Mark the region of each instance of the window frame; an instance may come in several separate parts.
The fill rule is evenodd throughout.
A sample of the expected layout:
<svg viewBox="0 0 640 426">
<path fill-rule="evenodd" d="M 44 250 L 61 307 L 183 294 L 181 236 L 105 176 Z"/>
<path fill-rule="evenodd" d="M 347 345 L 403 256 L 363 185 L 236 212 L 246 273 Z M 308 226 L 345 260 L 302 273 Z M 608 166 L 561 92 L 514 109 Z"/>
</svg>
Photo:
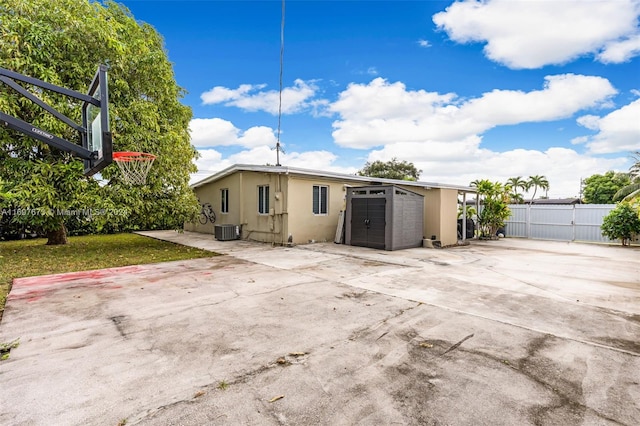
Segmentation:
<svg viewBox="0 0 640 426">
<path fill-rule="evenodd" d="M 312 186 L 312 213 L 317 216 L 327 216 L 329 213 L 328 202 L 329 204 L 329 186 L 317 184 Z M 324 198 L 323 196 L 323 188 L 324 189 Z M 323 204 L 323 197 L 325 202 Z M 315 210 L 317 205 L 317 211 Z"/>
<path fill-rule="evenodd" d="M 257 200 L 258 208 L 257 210 L 259 215 L 269 215 L 269 185 L 259 185 L 257 192 Z"/>
<path fill-rule="evenodd" d="M 227 188 L 223 188 L 220 190 L 221 194 L 221 213 L 224 214 L 228 214 L 229 212 L 229 189 Z"/>
</svg>

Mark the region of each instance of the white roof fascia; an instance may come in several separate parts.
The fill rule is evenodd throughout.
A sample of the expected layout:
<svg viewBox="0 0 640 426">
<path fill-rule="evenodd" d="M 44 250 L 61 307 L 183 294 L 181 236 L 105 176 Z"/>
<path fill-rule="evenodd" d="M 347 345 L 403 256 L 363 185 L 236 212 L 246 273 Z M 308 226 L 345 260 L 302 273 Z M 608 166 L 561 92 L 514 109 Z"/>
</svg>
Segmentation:
<svg viewBox="0 0 640 426">
<path fill-rule="evenodd" d="M 288 167 L 276 166 L 236 164 L 191 185 L 193 189 L 218 180 L 239 171 L 245 171 L 271 173 L 292 174 L 320 177 L 331 178 L 339 180 L 346 180 L 362 182 L 363 184 L 380 183 L 421 187 L 427 189 L 453 189 L 458 191 L 476 193 L 476 188 L 465 186 L 454 185 L 417 181 L 410 181 L 363 176 L 316 170 Z"/>
</svg>

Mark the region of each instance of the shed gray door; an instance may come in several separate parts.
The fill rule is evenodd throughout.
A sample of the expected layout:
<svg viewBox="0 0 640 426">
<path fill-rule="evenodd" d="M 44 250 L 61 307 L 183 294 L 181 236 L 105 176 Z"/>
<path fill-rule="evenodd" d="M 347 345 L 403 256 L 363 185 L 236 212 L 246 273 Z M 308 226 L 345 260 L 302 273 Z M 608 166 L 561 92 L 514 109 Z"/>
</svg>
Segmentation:
<svg viewBox="0 0 640 426">
<path fill-rule="evenodd" d="M 385 249 L 385 224 L 386 198 L 353 198 L 351 201 L 351 245 L 381 249 Z"/>
</svg>

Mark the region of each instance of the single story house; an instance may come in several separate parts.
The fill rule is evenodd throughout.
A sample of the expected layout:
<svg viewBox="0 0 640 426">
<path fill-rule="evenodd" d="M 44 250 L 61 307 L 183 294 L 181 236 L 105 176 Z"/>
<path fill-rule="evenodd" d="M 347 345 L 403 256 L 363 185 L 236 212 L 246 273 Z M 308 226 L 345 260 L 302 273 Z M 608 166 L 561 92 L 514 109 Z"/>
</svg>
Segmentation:
<svg viewBox="0 0 640 426">
<path fill-rule="evenodd" d="M 423 223 L 423 238 L 440 241 L 442 247 L 458 243 L 457 222 L 458 195 L 462 194 L 465 199 L 467 193 L 475 193 L 475 189 L 470 187 L 424 182 L 417 182 L 369 177 L 281 166 L 245 165 L 239 163 L 191 185 L 200 203 L 210 203 L 216 218 L 215 224 L 207 221 L 185 224 L 184 230 L 205 233 L 214 233 L 214 225 L 226 224 L 237 226 L 240 238 L 283 245 L 290 243 L 299 244 L 315 241 L 334 241 L 341 214 L 346 208 L 346 196 L 349 188 L 376 185 L 394 185 L 424 196 Z"/>
</svg>

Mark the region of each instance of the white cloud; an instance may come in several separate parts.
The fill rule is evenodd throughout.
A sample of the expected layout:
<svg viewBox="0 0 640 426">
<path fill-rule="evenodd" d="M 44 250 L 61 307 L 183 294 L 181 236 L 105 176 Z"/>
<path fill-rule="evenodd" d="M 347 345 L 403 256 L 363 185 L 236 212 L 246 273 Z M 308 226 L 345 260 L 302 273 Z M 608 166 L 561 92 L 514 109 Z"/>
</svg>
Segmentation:
<svg viewBox="0 0 640 426">
<path fill-rule="evenodd" d="M 423 39 L 419 39 L 418 42 L 417 42 L 420 47 L 425 47 L 423 48 L 431 47 L 431 43 L 427 40 Z"/>
<path fill-rule="evenodd" d="M 422 90 L 414 91 L 407 91 L 405 86 L 402 82 L 390 83 L 382 78 L 376 78 L 368 84 L 351 84 L 339 95 L 339 99 L 331 105 L 330 109 L 340 114 L 344 119 L 371 119 L 392 117 L 397 118 L 415 118 L 434 110 L 438 106 L 452 101 L 455 96 L 451 94 L 443 95 Z"/>
<path fill-rule="evenodd" d="M 276 154 L 275 150 L 267 146 L 261 146 L 246 150 L 232 154 L 225 158 L 217 151 L 213 149 L 200 149 L 201 158 L 195 161 L 199 171 L 191 176 L 191 183 L 194 183 L 235 164 L 244 164 L 263 165 L 276 163 Z M 336 161 L 337 157 L 334 153 L 324 150 L 318 151 L 288 152 L 280 154 L 280 161 L 282 165 L 286 166 L 351 174 L 354 174 L 358 169 L 354 167 L 342 167 L 332 164 Z"/>
<path fill-rule="evenodd" d="M 610 42 L 606 44 L 602 52 L 598 54 L 597 59 L 604 63 L 621 63 L 630 60 L 631 58 L 640 54 L 640 32 L 624 40 Z"/>
<path fill-rule="evenodd" d="M 202 149 L 198 150 L 200 155 L 199 159 L 195 161 L 198 171 L 190 176 L 190 184 L 197 182 L 229 166 L 228 161 L 222 159 L 222 154 L 214 149 Z"/>
<path fill-rule="evenodd" d="M 505 182 L 509 177 L 520 176 L 545 175 L 552 185 L 548 195 L 552 198 L 578 196 L 580 179 L 610 170 L 626 170 L 629 166 L 627 157 L 606 159 L 578 153 L 573 150 L 565 148 L 551 148 L 545 151 L 518 149 L 502 152 L 491 151 L 480 147 L 481 138 L 473 137 L 460 142 L 416 143 L 403 143 L 391 144 L 380 150 L 371 151 L 365 161 L 386 160 L 395 157 L 411 161 L 422 171 L 421 180 L 425 181 L 451 184 L 468 185 L 472 180 L 485 178 L 495 181 Z M 234 164 L 276 164 L 276 155 L 274 150 L 266 146 L 260 146 L 233 154 L 225 158 L 215 149 L 200 149 L 201 158 L 196 162 L 199 171 L 191 177 L 192 184 Z M 354 174 L 363 164 L 353 167 L 340 167 L 333 164 L 338 157 L 333 153 L 322 149 L 322 151 L 290 152 L 281 155 L 281 165 L 350 174 Z"/>
<path fill-rule="evenodd" d="M 262 126 L 256 126 L 243 130 L 236 127 L 231 122 L 219 118 L 193 119 L 190 124 L 190 130 L 192 137 L 192 143 L 198 150 L 201 156 L 195 163 L 199 171 L 191 176 L 191 183 L 194 183 L 235 164 L 255 164 L 260 165 L 275 164 L 277 160 L 275 148 L 276 142 L 273 129 Z M 329 170 L 344 173 L 355 173 L 356 167 L 340 167 L 333 164 L 338 158 L 335 154 L 326 150 L 296 152 L 288 150 L 280 155 L 281 164 L 288 166 L 321 170 Z M 219 146 L 239 146 L 240 150 L 225 157 L 222 153 L 214 148 Z"/>
<path fill-rule="evenodd" d="M 569 117 L 583 108 L 597 106 L 617 92 L 606 78 L 598 77 L 568 74 L 545 77 L 544 89 L 525 93 L 520 91 L 504 90 L 494 90 L 476 99 L 471 100 L 461 107 L 462 114 L 472 116 L 477 120 L 493 125 L 515 124 L 525 122 L 547 121 Z"/>
<path fill-rule="evenodd" d="M 243 147 L 270 146 L 275 146 L 276 140 L 273 129 L 263 126 L 256 126 L 243 131 L 237 128 L 229 121 L 218 118 L 197 118 L 191 120 L 189 127 L 191 135 L 191 141 L 194 146 L 199 147 L 231 146 L 238 145 Z"/>
<path fill-rule="evenodd" d="M 627 151 L 636 151 L 640 150 L 640 98 L 602 117 L 591 115 L 582 116 L 576 120 L 579 124 L 591 130 L 597 130 L 598 134 L 583 139 L 591 153 L 600 154 L 614 153 Z"/>
<path fill-rule="evenodd" d="M 201 99 L 204 104 L 215 104 L 230 101 L 241 98 L 256 90 L 260 90 L 266 86 L 265 84 L 257 85 L 244 84 L 235 89 L 229 89 L 221 86 L 217 86 L 210 90 L 201 94 Z"/>
<path fill-rule="evenodd" d="M 551 184 L 550 197 L 578 196 L 580 179 L 596 173 L 603 173 L 609 170 L 627 170 L 629 159 L 625 156 L 618 158 L 602 158 L 589 154 L 581 154 L 571 149 L 554 147 L 544 151 L 517 149 L 501 152 L 492 151 L 481 147 L 482 138 L 474 134 L 464 139 L 452 141 L 433 141 L 388 143 L 384 148 L 369 152 L 366 161 L 382 160 L 386 161 L 394 157 L 411 161 L 423 172 L 420 180 L 452 184 L 468 185 L 472 180 L 486 178 L 495 181 L 505 182 L 509 177 L 520 176 L 526 177 L 539 174 L 546 176 Z M 225 156 L 215 149 L 200 149 L 201 158 L 195 162 L 199 171 L 192 176 L 191 182 L 194 183 L 234 164 L 276 164 L 276 153 L 272 145 L 262 144 Z M 336 154 L 327 150 L 312 151 L 288 152 L 281 154 L 281 164 L 287 166 L 354 174 L 365 162 L 351 167 L 341 167 L 334 164 L 338 158 Z M 241 134 L 250 133 L 249 129 Z"/>
<path fill-rule="evenodd" d="M 600 117 L 595 115 L 586 115 L 580 117 L 576 120 L 578 124 L 579 124 L 591 130 L 596 130 L 600 127 L 598 123 L 600 119 Z M 586 140 L 583 141 L 586 142 Z"/>
<path fill-rule="evenodd" d="M 570 143 L 574 145 L 583 144 L 587 142 L 588 142 L 589 138 L 586 136 L 582 136 L 571 139 Z"/>
<path fill-rule="evenodd" d="M 234 106 L 249 111 L 264 111 L 275 115 L 278 113 L 279 101 L 279 90 L 260 91 L 267 86 L 265 84 L 255 85 L 244 84 L 235 89 L 229 89 L 221 86 L 217 86 L 208 91 L 201 94 L 201 99 L 204 104 L 215 104 L 222 103 L 226 106 Z M 306 82 L 300 79 L 296 79 L 293 86 L 283 88 L 282 97 L 282 114 L 292 114 L 305 110 L 309 105 L 309 100 L 314 97 L 318 89 L 316 85 L 311 82 Z"/>
<path fill-rule="evenodd" d="M 474 179 L 487 178 L 504 182 L 507 178 L 515 176 L 545 175 L 551 183 L 550 197 L 578 196 L 580 178 L 612 169 L 623 170 L 627 167 L 626 150 L 622 158 L 599 158 L 591 153 L 579 153 L 573 149 L 554 147 L 543 151 L 520 149 L 497 152 L 482 147 L 482 134 L 495 126 L 565 119 L 584 109 L 607 105 L 616 91 L 606 78 L 567 74 L 545 77 L 542 89 L 527 92 L 510 90 L 493 90 L 476 98 L 460 99 L 454 94 L 441 94 L 419 90 L 408 90 L 402 82 L 391 83 L 381 78 L 374 79 L 368 84 L 352 84 L 341 93 L 337 101 L 329 106 L 329 110 L 340 116 L 334 123 L 334 139 L 338 145 L 353 148 L 366 149 L 379 148 L 369 153 L 367 161 L 386 160 L 395 157 L 414 162 L 418 168 L 423 170 L 422 180 L 467 185 Z M 602 129 L 602 119 L 596 116 L 585 116 L 580 120 L 596 129 Z M 619 123 L 634 123 L 638 121 L 620 116 Z M 587 143 L 591 140 L 575 138 L 574 143 Z"/>
<path fill-rule="evenodd" d="M 527 92 L 508 90 L 496 90 L 484 94 L 480 97 L 463 101 L 457 99 L 455 94 L 440 94 L 432 92 L 407 90 L 405 85 L 399 82 L 390 83 L 379 77 L 367 84 L 351 84 L 339 95 L 339 99 L 328 108 L 341 117 L 333 123 L 333 137 L 337 144 L 347 147 L 365 149 L 400 142 L 460 141 L 475 136 L 496 126 L 531 122 L 548 121 L 570 117 L 581 109 L 597 106 L 607 101 L 616 91 L 606 78 L 566 74 L 546 77 L 543 90 Z"/>
<path fill-rule="evenodd" d="M 586 54 L 595 54 L 597 59 L 604 62 L 622 62 L 639 53 L 636 40 L 638 36 L 637 19 L 640 14 L 640 2 L 636 0 L 594 1 L 559 1 L 553 2 L 539 1 L 488 0 L 482 1 L 468 0 L 451 4 L 445 11 L 434 15 L 433 20 L 438 28 L 445 31 L 451 39 L 459 43 L 486 42 L 485 54 L 489 59 L 515 69 L 524 68 L 537 68 L 551 64 L 561 64 Z"/>
<path fill-rule="evenodd" d="M 578 153 L 572 149 L 562 148 L 551 148 L 545 151 L 518 149 L 502 152 L 491 151 L 480 147 L 480 138 L 470 138 L 461 142 L 419 143 L 402 143 L 386 145 L 383 149 L 374 151 L 369 154 L 368 161 L 382 160 L 386 161 L 391 158 L 408 159 L 414 163 L 418 169 L 422 169 L 421 180 L 442 183 L 468 185 L 472 180 L 485 178 L 495 181 L 505 182 L 510 177 L 521 176 L 525 178 L 532 175 L 545 175 L 550 183 L 549 197 L 556 198 L 578 196 L 580 179 L 596 173 L 603 173 L 611 169 L 624 170 L 627 162 L 626 158 L 605 159 Z"/>
</svg>

